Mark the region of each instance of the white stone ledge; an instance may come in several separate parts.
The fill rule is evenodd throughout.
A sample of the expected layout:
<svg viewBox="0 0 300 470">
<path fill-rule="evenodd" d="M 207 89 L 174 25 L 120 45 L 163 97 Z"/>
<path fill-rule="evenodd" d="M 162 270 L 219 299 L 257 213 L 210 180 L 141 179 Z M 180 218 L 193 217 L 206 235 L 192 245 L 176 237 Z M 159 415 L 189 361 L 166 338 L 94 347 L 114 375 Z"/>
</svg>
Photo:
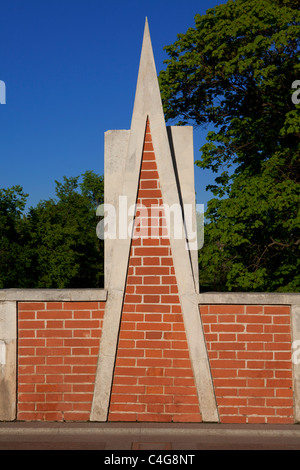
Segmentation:
<svg viewBox="0 0 300 470">
<path fill-rule="evenodd" d="M 238 293 L 218 293 L 213 292 L 209 293 L 200 293 L 198 297 L 199 301 L 199 304 L 224 304 L 263 305 L 300 305 L 300 294 L 294 293 Z"/>
<path fill-rule="evenodd" d="M 107 297 L 107 290 L 103 289 L 88 289 L 90 288 L 82 289 L 78 288 L 68 289 L 22 289 L 13 288 L 9 289 L 0 289 L 0 301 L 17 301 L 26 302 L 24 301 L 39 302 L 64 301 L 106 301 Z"/>
<path fill-rule="evenodd" d="M 107 301 L 107 289 L 101 289 L 78 288 L 68 289 L 24 289 L 12 288 L 10 289 L 0 289 L 0 301 L 37 301 L 41 302 L 58 301 Z M 212 292 L 208 293 L 199 293 L 198 298 L 199 304 L 238 304 L 261 305 L 300 305 L 300 294 L 296 293 L 225 293 Z"/>
</svg>

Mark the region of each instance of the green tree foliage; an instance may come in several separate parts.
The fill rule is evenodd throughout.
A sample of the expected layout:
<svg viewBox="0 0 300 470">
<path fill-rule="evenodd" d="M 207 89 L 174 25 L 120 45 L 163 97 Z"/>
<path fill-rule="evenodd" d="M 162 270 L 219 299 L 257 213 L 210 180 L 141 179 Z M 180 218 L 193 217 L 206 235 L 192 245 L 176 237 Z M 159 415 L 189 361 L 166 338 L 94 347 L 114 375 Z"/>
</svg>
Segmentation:
<svg viewBox="0 0 300 470">
<path fill-rule="evenodd" d="M 204 288 L 216 290 L 300 291 L 299 264 L 299 241 L 300 105 L 292 102 L 293 82 L 300 79 L 300 4 L 299 0 L 230 0 L 226 3 L 209 10 L 204 15 L 195 17 L 195 27 L 180 35 L 175 43 L 165 48 L 169 56 L 166 69 L 159 75 L 166 119 L 180 119 L 179 124 L 190 123 L 200 126 L 213 124 L 215 130 L 207 133 L 207 142 L 201 148 L 201 158 L 196 163 L 200 168 L 216 171 L 215 184 L 208 187 L 215 196 L 207 205 L 204 248 L 199 252 L 200 272 L 200 282 Z"/>
<path fill-rule="evenodd" d="M 79 177 L 63 178 L 63 182 L 56 181 L 56 198 L 42 201 L 24 216 L 24 210 L 27 197 L 19 186 L 0 191 L 0 287 L 37 287 L 52 288 L 81 287 L 103 287 L 103 242 L 96 237 L 96 209 L 98 204 L 103 202 L 103 178 L 88 170 L 82 176 L 81 183 Z"/>
<path fill-rule="evenodd" d="M 28 195 L 24 193 L 20 186 L 14 186 L 8 189 L 0 189 L 0 287 L 11 286 L 9 287 L 17 286 L 20 279 L 26 279 L 27 270 L 30 264 L 30 256 L 28 246 L 28 236 L 22 214 L 23 213 Z"/>
</svg>

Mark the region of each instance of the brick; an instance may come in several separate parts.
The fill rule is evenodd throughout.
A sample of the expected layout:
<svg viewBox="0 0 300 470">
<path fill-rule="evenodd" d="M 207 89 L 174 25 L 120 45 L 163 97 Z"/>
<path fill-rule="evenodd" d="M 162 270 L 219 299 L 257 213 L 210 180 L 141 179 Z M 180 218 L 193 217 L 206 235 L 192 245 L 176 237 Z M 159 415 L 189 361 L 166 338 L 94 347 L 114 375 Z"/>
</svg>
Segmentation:
<svg viewBox="0 0 300 470">
<path fill-rule="evenodd" d="M 24 330 L 19 330 L 18 334 L 19 338 L 35 338 L 36 332 L 37 331 L 33 330 L 26 329 Z"/>
<path fill-rule="evenodd" d="M 166 368 L 167 367 L 171 367 L 172 363 L 171 359 L 150 357 L 152 358 L 148 358 L 138 359 L 137 362 L 137 366 L 156 367 L 162 367 Z"/>
<path fill-rule="evenodd" d="M 45 346 L 45 339 L 41 338 L 26 338 L 20 337 L 18 342 L 19 350 L 19 354 L 21 355 L 25 355 L 30 354 L 28 355 L 32 355 L 34 354 L 34 350 L 31 349 L 38 346 Z M 27 347 L 25 346 L 31 347 L 31 348 L 27 350 L 27 354 L 24 352 L 23 347 Z"/>
<path fill-rule="evenodd" d="M 199 413 L 199 407 L 198 405 L 176 404 L 172 404 L 168 405 L 168 403 L 165 407 L 167 413 Z"/>
<path fill-rule="evenodd" d="M 223 341 L 235 342 L 237 338 L 236 337 L 237 335 L 233 333 L 220 333 L 219 336 L 219 340 L 220 342 Z"/>
<path fill-rule="evenodd" d="M 259 314 L 263 313 L 263 306 L 252 305 L 248 305 L 247 307 L 246 305 L 246 313 L 253 314 Z"/>
<path fill-rule="evenodd" d="M 140 188 L 143 189 L 155 189 L 159 188 L 158 181 L 156 180 L 142 180 L 144 181 L 140 181 Z"/>
<path fill-rule="evenodd" d="M 126 413 L 120 412 L 122 413 L 115 413 L 117 412 L 111 413 L 110 411 L 108 418 L 109 421 L 122 421 L 129 422 L 136 421 L 136 414 L 134 413 Z"/>
<path fill-rule="evenodd" d="M 155 229 L 150 229 L 149 237 L 145 238 L 145 237 L 141 239 L 143 247 L 144 246 L 157 246 L 161 245 L 160 241 L 156 233 L 157 230 Z"/>
<path fill-rule="evenodd" d="M 144 151 L 153 151 L 153 149 L 152 140 L 149 139 L 149 141 L 146 141 L 145 139 L 144 147 Z M 148 138 L 149 138 L 150 134 L 149 133 Z"/>
<path fill-rule="evenodd" d="M 169 254 L 169 248 L 167 247 L 160 247 L 154 246 L 152 247 L 139 247 L 135 249 L 135 255 L 137 256 L 141 256 L 145 257 L 149 256 L 153 257 L 154 256 L 168 256 Z"/>
<path fill-rule="evenodd" d="M 136 348 L 149 349 L 149 348 L 153 349 L 157 348 L 158 349 L 165 350 L 171 347 L 171 342 L 169 341 L 157 340 L 157 341 L 154 339 L 150 339 L 146 338 L 148 339 L 144 341 L 137 341 L 136 344 Z M 150 332 L 146 332 L 146 335 L 153 333 L 152 331 Z M 166 357 L 168 356 L 163 356 Z"/>
<path fill-rule="evenodd" d="M 120 394 L 113 393 L 111 397 L 111 403 L 137 403 L 138 395 Z M 110 411 L 112 411 L 111 409 Z"/>
<path fill-rule="evenodd" d="M 39 374 L 58 374 L 71 373 L 71 367 L 67 365 L 37 365 L 36 368 L 36 373 Z"/>
<path fill-rule="evenodd" d="M 19 310 L 18 313 L 18 319 L 21 320 L 34 320 L 36 315 L 35 311 L 23 311 Z"/>
<path fill-rule="evenodd" d="M 292 417 L 286 418 L 288 417 L 282 417 L 284 418 L 278 417 L 271 417 L 266 421 L 270 424 L 294 424 L 294 418 Z"/>
<path fill-rule="evenodd" d="M 214 349 L 217 350 L 234 350 L 234 351 L 238 350 L 242 350 L 246 349 L 245 343 L 241 342 L 219 342 L 221 341 L 214 343 Z"/>
<path fill-rule="evenodd" d="M 259 333 L 266 332 L 264 333 L 269 332 L 265 329 L 270 327 L 268 326 L 270 325 L 263 325 L 250 324 L 246 325 L 246 332 L 252 333 L 254 332 Z M 241 324 L 240 326 L 242 326 Z"/>
<path fill-rule="evenodd" d="M 242 323 L 252 323 L 263 324 L 272 323 L 272 318 L 271 316 L 261 315 L 248 314 L 246 315 L 237 315 L 237 322 Z"/>
<path fill-rule="evenodd" d="M 122 319 L 124 321 L 134 322 L 139 321 L 143 321 L 144 319 L 144 314 L 142 313 L 128 313 L 123 310 Z"/>
<path fill-rule="evenodd" d="M 191 368 L 181 369 L 177 369 L 174 368 L 170 369 L 166 369 L 165 372 L 165 376 L 168 377 L 170 376 L 175 377 L 193 377 L 193 373 Z"/>
<path fill-rule="evenodd" d="M 145 353 L 146 358 L 153 357 L 160 358 L 164 357 L 162 355 L 162 351 L 160 350 L 146 350 Z"/>
<path fill-rule="evenodd" d="M 93 310 L 98 309 L 98 302 L 64 302 L 63 307 L 64 310 Z"/>
<path fill-rule="evenodd" d="M 163 413 L 164 411 L 164 405 L 158 404 L 147 404 L 147 412 L 150 413 L 154 413 L 158 414 L 159 413 Z"/>
<path fill-rule="evenodd" d="M 101 309 L 97 310 L 91 311 L 92 317 L 92 319 L 103 319 L 104 317 L 104 310 L 99 310 Z"/>
<path fill-rule="evenodd" d="M 124 357 L 133 358 L 144 357 L 144 350 L 140 349 L 133 348 L 131 349 L 125 349 L 121 347 L 120 348 L 117 355 L 120 357 Z"/>
<path fill-rule="evenodd" d="M 180 341 L 184 341 L 184 348 L 186 348 L 187 350 L 186 336 L 185 332 L 177 332 L 171 331 L 173 332 L 165 332 L 164 335 L 164 339 L 169 340 L 176 340 Z M 177 344 L 177 342 L 175 343 L 173 341 L 172 345 L 173 344 Z M 181 347 L 178 348 L 181 349 Z"/>
<path fill-rule="evenodd" d="M 291 361 L 266 361 L 265 366 L 266 368 L 275 369 L 273 370 L 282 369 L 292 369 L 292 365 Z"/>
<path fill-rule="evenodd" d="M 160 258 L 148 258 L 148 257 L 143 259 L 143 266 L 139 267 L 136 268 L 136 274 L 138 275 L 142 275 L 144 276 L 169 274 L 169 267 L 165 267 L 159 266 L 159 264 Z M 153 259 L 158 260 L 158 265 L 154 267 L 153 268 L 151 264 L 146 265 L 145 263 L 145 259 L 148 260 L 148 259 L 152 260 Z M 137 258 L 135 258 L 131 261 L 133 261 Z"/>
<path fill-rule="evenodd" d="M 35 302 L 37 303 L 31 302 L 19 302 L 18 305 L 18 310 L 20 311 L 37 310 L 41 310 L 45 309 L 45 303 L 43 302 Z"/>
<path fill-rule="evenodd" d="M 24 412 L 28 411 L 27 412 L 29 411 L 34 412 L 35 410 L 35 404 L 33 403 L 20 403 L 18 407 L 19 411 L 19 412 L 26 411 Z"/>
<path fill-rule="evenodd" d="M 263 329 L 265 333 L 290 333 L 291 329 L 289 324 L 281 325 L 283 324 L 277 324 L 275 325 L 273 324 L 263 325 Z"/>
<path fill-rule="evenodd" d="M 121 376 L 115 375 L 114 378 L 114 384 L 118 385 L 122 385 L 126 386 L 129 385 L 133 385 L 137 384 L 137 379 L 136 377 L 128 376 Z"/>
<path fill-rule="evenodd" d="M 277 398 L 279 397 L 273 398 L 267 398 L 266 400 L 266 404 L 267 406 L 276 407 L 290 407 L 293 405 L 292 401 L 289 397 L 285 398 Z"/>
<path fill-rule="evenodd" d="M 70 338 L 72 339 L 66 338 L 64 341 L 64 346 L 69 347 L 67 346 L 74 347 L 87 347 L 98 346 L 99 342 L 97 338 L 91 338 L 85 337 L 87 338 Z"/>
<path fill-rule="evenodd" d="M 141 295 L 127 294 L 125 296 L 125 303 L 135 303 L 133 304 L 140 303 L 142 301 L 142 297 Z"/>
<path fill-rule="evenodd" d="M 255 397 L 273 397 L 274 395 L 274 391 L 273 389 L 263 388 L 248 388 L 246 389 L 241 389 L 239 390 L 239 394 L 240 396 Z"/>
<path fill-rule="evenodd" d="M 62 320 L 47 320 L 46 323 L 46 328 L 49 329 L 55 328 L 56 329 L 60 329 L 64 328 L 64 321 Z"/>
<path fill-rule="evenodd" d="M 147 304 L 160 303 L 160 296 L 158 295 L 145 295 L 144 298 L 144 303 Z"/>
<path fill-rule="evenodd" d="M 224 377 L 228 377 L 232 378 L 233 377 L 237 377 L 237 370 L 235 369 L 220 369 L 216 368 L 212 370 L 212 374 L 214 378 L 214 379 Z"/>
<path fill-rule="evenodd" d="M 116 366 L 115 371 L 115 375 L 130 376 L 144 376 L 146 372 L 146 368 L 139 367 L 131 368 L 124 368 Z"/>
<path fill-rule="evenodd" d="M 152 422 L 171 422 L 172 420 L 172 415 L 165 414 L 161 414 L 155 413 L 156 414 L 146 413 L 139 413 L 137 417 L 138 422 L 139 421 Z"/>
<path fill-rule="evenodd" d="M 293 391 L 292 389 L 284 388 L 280 388 L 276 390 L 275 391 L 275 396 L 278 397 L 288 397 L 292 398 L 293 396 Z"/>
<path fill-rule="evenodd" d="M 54 339 L 61 338 L 71 338 L 72 336 L 72 330 L 67 330 L 62 328 L 58 329 L 54 329 L 44 328 L 45 329 L 37 330 L 36 333 L 37 337 L 40 338 L 56 338 Z"/>
<path fill-rule="evenodd" d="M 158 179 L 158 174 L 157 170 L 142 170 L 140 176 L 141 179 Z"/>
<path fill-rule="evenodd" d="M 141 276 L 132 276 L 132 275 L 127 277 L 127 283 L 130 284 L 142 284 L 143 282 L 143 277 Z"/>
<path fill-rule="evenodd" d="M 172 267 L 173 265 L 173 261 L 171 257 L 165 257 L 161 259 L 161 262 L 162 266 L 168 266 Z M 166 274 L 170 274 L 169 271 L 166 270 L 165 272 Z"/>
<path fill-rule="evenodd" d="M 59 347 L 51 348 L 47 348 L 43 347 L 45 348 L 36 348 L 36 355 L 45 356 L 54 356 L 71 355 L 71 348 L 64 347 L 60 348 Z"/>
<path fill-rule="evenodd" d="M 162 283 L 165 284 L 177 284 L 177 281 L 176 276 L 162 276 Z"/>
<path fill-rule="evenodd" d="M 143 279 L 143 283 L 147 285 L 159 285 L 160 283 L 160 276 L 156 276 L 156 275 L 154 276 L 144 276 Z"/>
<path fill-rule="evenodd" d="M 267 315 L 285 315 L 289 316 L 290 314 L 290 307 L 288 306 L 264 306 L 264 313 Z"/>
<path fill-rule="evenodd" d="M 72 311 L 68 311 L 56 310 L 50 311 L 46 310 L 48 311 L 37 311 L 36 315 L 37 319 L 44 319 L 49 320 L 54 319 L 71 319 L 72 317 Z"/>
<path fill-rule="evenodd" d="M 209 313 L 212 314 L 240 314 L 244 313 L 244 305 L 210 305 L 209 308 Z"/>
<path fill-rule="evenodd" d="M 169 292 L 169 286 L 157 285 L 155 287 L 146 285 L 139 285 L 137 286 L 136 287 L 136 293 L 139 294 L 154 294 L 152 293 L 159 294 L 168 294 Z"/>
<path fill-rule="evenodd" d="M 275 325 L 278 324 L 283 325 L 290 324 L 290 316 L 277 315 L 279 316 L 273 316 L 273 322 Z"/>
<path fill-rule="evenodd" d="M 139 193 L 139 197 L 142 198 L 157 198 L 161 197 L 161 190 L 159 189 L 149 188 L 151 189 L 140 189 Z M 149 162 L 145 163 L 142 169 L 142 171 L 145 170 L 155 170 L 156 166 L 154 162 L 148 161 Z"/>
<path fill-rule="evenodd" d="M 175 350 L 171 351 L 166 349 L 163 352 L 164 357 L 183 358 L 189 358 L 189 352 L 186 350 Z"/>
<path fill-rule="evenodd" d="M 178 416 L 177 414 L 173 416 L 173 422 L 202 422 L 202 418 L 200 413 L 180 413 Z"/>
<path fill-rule="evenodd" d="M 147 161 L 151 161 L 155 160 L 155 156 L 154 152 L 148 151 L 146 152 L 144 152 L 143 156 L 143 160 Z M 142 180 L 141 181 L 142 183 Z"/>
<path fill-rule="evenodd" d="M 61 310 L 63 307 L 63 302 L 47 302 L 45 308 L 47 310 Z"/>
<path fill-rule="evenodd" d="M 99 320 L 82 320 L 76 319 L 78 320 L 65 320 L 65 328 L 68 329 L 68 328 L 75 329 L 85 329 L 99 328 Z"/>
<path fill-rule="evenodd" d="M 146 313 L 145 316 L 145 321 L 150 322 L 161 322 L 162 320 L 162 314 L 158 313 Z"/>
<path fill-rule="evenodd" d="M 164 403 L 165 404 L 172 403 L 172 396 L 160 395 L 161 394 L 157 395 L 148 395 L 140 396 L 139 398 L 142 404 L 143 403 L 149 403 L 153 404 L 156 403 L 160 404 Z"/>
<path fill-rule="evenodd" d="M 124 357 L 126 358 L 118 357 L 117 362 L 118 366 L 123 367 L 134 367 L 136 364 L 136 358 L 130 358 Z"/>
<path fill-rule="evenodd" d="M 166 324 L 146 322 L 146 321 L 142 323 L 136 323 L 138 324 L 136 326 L 137 330 L 142 330 L 147 331 L 147 330 L 151 331 L 155 330 L 166 331 L 171 330 L 171 324 Z"/>
<path fill-rule="evenodd" d="M 147 266 L 160 265 L 160 258 L 158 256 L 154 256 L 152 257 L 143 257 L 142 262 L 143 260 L 143 266 Z"/>
<path fill-rule="evenodd" d="M 20 330 L 25 329 L 39 329 L 44 328 L 45 324 L 44 321 L 39 321 L 35 320 L 31 321 L 29 320 L 25 320 L 27 321 L 19 321 L 19 328 Z"/>
<path fill-rule="evenodd" d="M 18 419 L 22 421 L 32 421 L 39 420 L 37 419 L 43 420 L 43 416 L 40 412 L 40 414 L 32 412 L 20 412 L 18 415 Z"/>
<path fill-rule="evenodd" d="M 292 376 L 292 371 L 290 370 L 277 370 L 279 371 L 275 371 L 275 377 L 278 378 L 291 378 Z"/>
<path fill-rule="evenodd" d="M 155 303 L 156 304 L 150 304 L 144 305 L 146 304 L 140 304 L 136 305 L 136 312 L 144 312 L 145 314 L 152 313 L 156 313 L 154 312 L 161 313 L 169 313 L 171 309 L 172 308 L 168 305 L 164 305 Z"/>
<path fill-rule="evenodd" d="M 170 294 L 171 295 L 162 295 L 161 298 L 161 302 L 164 303 L 170 304 L 175 303 L 180 303 L 178 295 L 174 295 Z"/>
<path fill-rule="evenodd" d="M 90 413 L 88 412 L 84 413 L 76 412 L 65 412 L 64 415 L 64 419 L 67 421 L 88 421 Z"/>
<path fill-rule="evenodd" d="M 209 315 L 205 315 L 202 320 L 203 320 L 204 324 L 208 324 L 211 325 L 215 323 L 216 324 L 218 323 L 218 319 L 217 315 L 213 315 L 207 314 Z M 233 320 L 234 322 L 234 319 Z"/>
</svg>

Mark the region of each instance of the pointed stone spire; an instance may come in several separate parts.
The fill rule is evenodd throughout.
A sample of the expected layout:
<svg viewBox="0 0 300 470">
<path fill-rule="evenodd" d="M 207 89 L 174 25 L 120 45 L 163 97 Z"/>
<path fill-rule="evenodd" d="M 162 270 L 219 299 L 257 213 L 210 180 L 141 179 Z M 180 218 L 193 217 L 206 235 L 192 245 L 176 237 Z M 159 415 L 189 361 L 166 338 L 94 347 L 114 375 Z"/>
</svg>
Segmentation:
<svg viewBox="0 0 300 470">
<path fill-rule="evenodd" d="M 140 61 L 137 83 L 134 105 L 131 125 L 131 129 L 142 120 L 143 122 L 148 115 L 150 120 L 153 121 L 153 118 L 158 117 L 164 121 L 164 117 L 162 104 L 155 63 L 152 46 L 148 22 L 146 17 L 144 32 Z"/>
</svg>

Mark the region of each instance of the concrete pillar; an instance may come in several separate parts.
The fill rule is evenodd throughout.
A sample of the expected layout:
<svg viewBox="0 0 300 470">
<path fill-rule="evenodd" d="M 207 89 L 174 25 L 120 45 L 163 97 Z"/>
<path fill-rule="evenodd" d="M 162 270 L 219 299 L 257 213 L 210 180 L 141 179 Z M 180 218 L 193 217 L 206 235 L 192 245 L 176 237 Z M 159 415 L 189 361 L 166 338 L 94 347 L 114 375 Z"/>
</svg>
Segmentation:
<svg viewBox="0 0 300 470">
<path fill-rule="evenodd" d="M 16 417 L 16 340 L 17 336 L 16 325 L 16 306 L 17 302 L 13 301 L 0 302 L 0 421 L 13 421 Z"/>
</svg>

